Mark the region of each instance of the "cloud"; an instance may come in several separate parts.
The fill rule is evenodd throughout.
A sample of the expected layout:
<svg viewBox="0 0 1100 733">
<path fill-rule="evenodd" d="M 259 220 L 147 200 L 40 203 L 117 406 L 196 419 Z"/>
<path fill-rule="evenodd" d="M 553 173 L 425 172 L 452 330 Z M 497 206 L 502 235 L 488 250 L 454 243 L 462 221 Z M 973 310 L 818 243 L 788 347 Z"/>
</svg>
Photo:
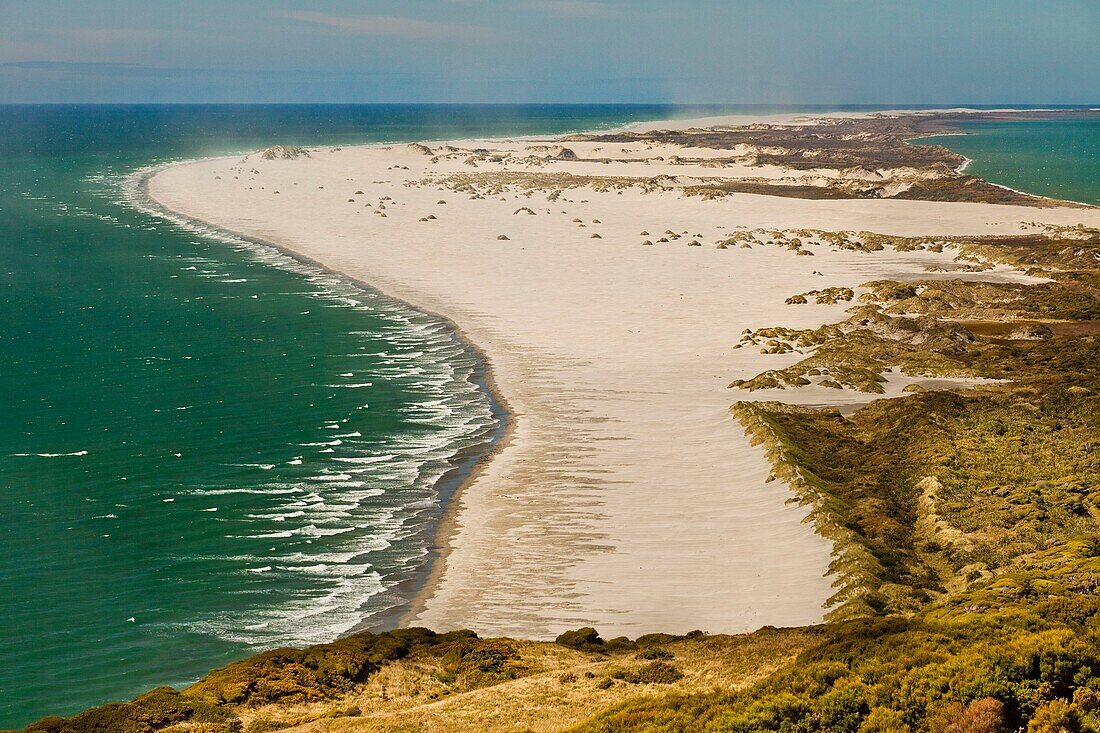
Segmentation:
<svg viewBox="0 0 1100 733">
<path fill-rule="evenodd" d="M 482 26 L 430 21 L 403 17 L 375 15 L 342 16 L 313 11 L 290 11 L 275 14 L 281 18 L 328 27 L 346 34 L 411 39 L 435 39 L 473 41 L 478 42 L 490 39 L 493 34 L 490 28 Z"/>
<path fill-rule="evenodd" d="M 525 9 L 565 18 L 583 18 L 606 17 L 614 14 L 614 9 L 606 3 L 592 0 L 528 0 L 521 5 Z"/>
<path fill-rule="evenodd" d="M 54 33 L 75 41 L 93 44 L 146 43 L 154 42 L 163 40 L 169 36 L 168 32 L 162 30 L 112 27 L 88 27 L 86 28 L 64 28 L 56 29 Z"/>
</svg>

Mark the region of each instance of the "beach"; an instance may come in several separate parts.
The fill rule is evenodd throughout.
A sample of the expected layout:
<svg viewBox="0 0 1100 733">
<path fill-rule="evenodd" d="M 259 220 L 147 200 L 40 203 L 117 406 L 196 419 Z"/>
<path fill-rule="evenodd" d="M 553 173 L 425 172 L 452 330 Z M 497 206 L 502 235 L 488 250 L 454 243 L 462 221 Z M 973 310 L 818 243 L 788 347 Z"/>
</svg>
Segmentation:
<svg viewBox="0 0 1100 733">
<path fill-rule="evenodd" d="M 734 192 L 714 199 L 689 195 L 684 187 L 724 176 L 782 181 L 793 173 L 779 165 L 709 164 L 716 151 L 667 145 L 524 139 L 293 150 L 200 160 L 166 167 L 148 180 L 148 195 L 172 211 L 273 245 L 447 320 L 483 355 L 497 398 L 509 413 L 506 435 L 448 505 L 439 535 L 441 560 L 401 624 L 544 640 L 576 626 L 595 626 L 605 636 L 698 630 L 730 633 L 820 622 L 833 589 L 828 570 L 832 551 L 781 482 L 769 481 L 770 466 L 728 411 L 738 399 L 781 399 L 812 404 L 865 402 L 867 394 L 817 389 L 745 393 L 728 384 L 799 360 L 799 353 L 769 354 L 737 346 L 743 330 L 778 325 L 804 329 L 839 320 L 851 303 L 786 305 L 788 297 L 826 287 L 858 287 L 869 280 L 927 277 L 928 268 L 955 268 L 953 251 L 841 251 L 811 243 L 800 252 L 768 245 L 766 234 L 752 247 L 723 246 L 735 233 L 800 230 L 863 231 L 905 236 L 1019 234 L 1050 225 L 1100 225 L 1100 212 L 1091 209 L 909 200 L 813 199 Z M 1002 266 L 970 277 L 1025 279 Z"/>
</svg>

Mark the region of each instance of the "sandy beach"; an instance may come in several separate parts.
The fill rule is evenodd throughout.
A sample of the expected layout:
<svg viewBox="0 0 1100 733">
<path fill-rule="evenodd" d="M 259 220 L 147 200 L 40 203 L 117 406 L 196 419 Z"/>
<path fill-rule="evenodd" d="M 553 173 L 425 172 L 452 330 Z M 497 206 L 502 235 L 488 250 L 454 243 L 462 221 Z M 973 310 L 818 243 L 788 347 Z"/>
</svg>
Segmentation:
<svg viewBox="0 0 1100 733">
<path fill-rule="evenodd" d="M 828 571 L 831 551 L 780 482 L 768 482 L 769 465 L 728 411 L 737 399 L 783 399 L 808 403 L 866 402 L 866 394 L 821 389 L 748 393 L 728 388 L 730 381 L 792 364 L 800 353 L 767 355 L 750 348 L 734 349 L 744 329 L 776 325 L 805 328 L 840 319 L 849 304 L 786 306 L 787 297 L 827 286 L 852 287 L 873 279 L 926 277 L 929 267 L 954 267 L 953 252 L 841 251 L 809 243 L 810 257 L 761 241 L 750 248 L 718 246 L 736 232 L 806 229 L 907 235 L 1020 234 L 1042 224 L 1099 226 L 1100 210 L 904 200 L 821 200 L 737 193 L 711 200 L 684 194 L 683 186 L 721 176 L 784 180 L 792 171 L 769 165 L 707 164 L 719 151 L 640 142 L 619 144 L 528 139 L 320 149 L 298 156 L 253 154 L 170 165 L 148 180 L 149 196 L 173 211 L 281 247 L 453 322 L 484 355 L 511 420 L 508 436 L 457 496 L 444 527 L 445 560 L 404 622 L 442 630 L 465 627 L 484 634 L 546 639 L 577 626 L 594 625 L 605 637 L 656 632 L 744 632 L 764 625 L 791 626 L 819 622 L 832 589 Z M 996 267 L 974 278 L 1023 278 L 1022 274 Z M 656 187 L 639 182 L 662 177 L 673 183 Z"/>
</svg>

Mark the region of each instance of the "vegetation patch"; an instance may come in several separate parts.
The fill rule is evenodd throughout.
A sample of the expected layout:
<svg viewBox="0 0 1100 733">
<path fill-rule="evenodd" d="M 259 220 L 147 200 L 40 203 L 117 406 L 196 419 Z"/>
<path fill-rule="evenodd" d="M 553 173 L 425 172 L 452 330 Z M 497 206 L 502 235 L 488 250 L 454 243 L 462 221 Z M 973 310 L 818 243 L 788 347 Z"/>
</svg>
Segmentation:
<svg viewBox="0 0 1100 733">
<path fill-rule="evenodd" d="M 789 305 L 804 304 L 808 303 L 812 299 L 815 304 L 835 304 L 839 302 L 849 302 L 855 297 L 855 293 L 851 288 L 843 287 L 829 287 L 824 289 L 814 290 L 789 297 L 785 302 Z"/>
<path fill-rule="evenodd" d="M 43 719 L 28 726 L 26 730 L 38 733 L 84 733 L 91 731 L 106 733 L 149 733 L 182 724 L 198 724 L 211 733 L 235 733 L 241 730 L 240 721 L 231 710 L 189 697 L 171 688 L 162 687 L 140 696 L 129 702 L 110 704 L 90 709 L 69 718 L 52 717 Z"/>
</svg>

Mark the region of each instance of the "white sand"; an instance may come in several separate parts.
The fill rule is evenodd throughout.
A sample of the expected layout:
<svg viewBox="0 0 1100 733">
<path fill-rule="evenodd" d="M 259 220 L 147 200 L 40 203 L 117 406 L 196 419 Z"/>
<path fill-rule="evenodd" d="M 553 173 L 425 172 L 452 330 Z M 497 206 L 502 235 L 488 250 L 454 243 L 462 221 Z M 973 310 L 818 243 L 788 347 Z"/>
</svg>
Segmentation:
<svg viewBox="0 0 1100 733">
<path fill-rule="evenodd" d="M 499 171 L 499 164 L 463 165 L 461 156 L 432 165 L 426 156 L 401 146 L 314 151 L 310 159 L 215 158 L 170 167 L 150 180 L 150 195 L 174 211 L 277 244 L 452 321 L 488 356 L 496 384 L 515 419 L 509 441 L 464 490 L 456 507 L 445 569 L 413 621 L 439 630 L 466 626 L 481 633 L 543 638 L 583 625 L 594 625 L 606 636 L 685 631 L 742 632 L 767 624 L 782 626 L 818 622 L 831 589 L 826 573 L 831 547 L 808 526 L 783 484 L 765 482 L 769 467 L 727 411 L 733 401 L 750 395 L 727 389 L 728 382 L 797 361 L 798 355 L 769 356 L 734 347 L 744 328 L 778 325 L 809 327 L 840 319 L 847 304 L 785 306 L 787 296 L 830 285 L 854 286 L 874 278 L 923 275 L 924 266 L 949 259 L 945 254 L 832 252 L 817 246 L 814 258 L 771 247 L 717 250 L 714 243 L 735 227 L 848 229 L 912 235 L 1021 232 L 1020 222 L 1100 224 L 1100 211 L 883 200 L 821 201 L 742 195 L 707 202 L 670 192 L 567 190 L 553 203 L 541 192 L 472 199 L 451 190 L 402 185 L 434 174 Z M 530 170 L 608 175 L 731 175 L 731 171 L 634 161 L 613 163 L 555 162 Z M 702 247 L 685 246 L 692 238 L 644 247 L 667 229 L 701 235 Z M 476 144 L 518 151 L 532 142 Z M 384 218 L 374 213 L 383 196 L 391 196 Z M 640 148 L 617 152 L 617 158 L 644 157 Z M 785 397 L 814 403 L 815 396 L 786 392 Z M 525 205 L 538 214 L 512 214 Z"/>
</svg>

